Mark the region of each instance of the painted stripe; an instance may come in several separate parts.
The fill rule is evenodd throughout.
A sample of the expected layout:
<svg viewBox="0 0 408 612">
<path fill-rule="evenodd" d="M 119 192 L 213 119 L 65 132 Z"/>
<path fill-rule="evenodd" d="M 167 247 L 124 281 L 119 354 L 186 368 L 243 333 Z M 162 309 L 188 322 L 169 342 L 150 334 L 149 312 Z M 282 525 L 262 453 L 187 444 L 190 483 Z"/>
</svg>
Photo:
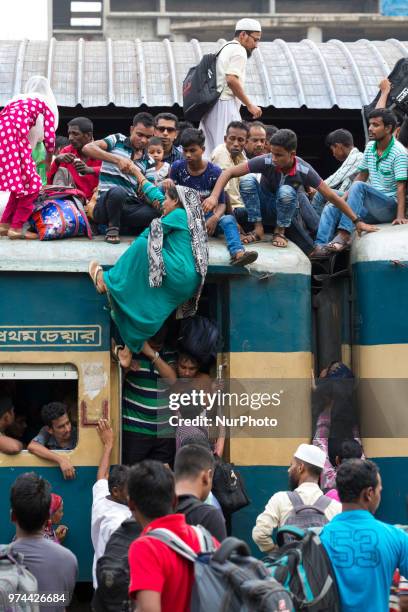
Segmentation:
<svg viewBox="0 0 408 612">
<path fill-rule="evenodd" d="M 371 346 L 353 345 L 352 350 L 354 371 L 359 378 L 386 379 L 404 379 L 408 378 L 408 344 L 390 344 L 388 345 L 379 345 Z"/>
<path fill-rule="evenodd" d="M 281 379 L 310 379 L 312 363 L 312 356 L 310 352 L 298 352 L 294 353 L 288 352 L 233 352 L 229 354 L 229 366 L 228 375 L 230 378 Z"/>
<path fill-rule="evenodd" d="M 377 225 L 378 231 L 374 233 L 366 234 L 359 238 L 354 238 L 351 259 L 353 264 L 364 262 L 381 261 L 385 262 L 395 260 L 406 262 L 408 261 L 408 225 L 392 226 L 388 224 Z"/>
</svg>

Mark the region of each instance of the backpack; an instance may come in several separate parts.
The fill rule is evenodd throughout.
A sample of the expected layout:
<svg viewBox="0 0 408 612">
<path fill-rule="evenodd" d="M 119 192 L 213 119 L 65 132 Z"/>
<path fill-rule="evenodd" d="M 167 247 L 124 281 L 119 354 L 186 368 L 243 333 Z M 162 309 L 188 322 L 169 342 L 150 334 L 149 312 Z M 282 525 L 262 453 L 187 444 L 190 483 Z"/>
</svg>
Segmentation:
<svg viewBox="0 0 408 612">
<path fill-rule="evenodd" d="M 214 106 L 220 96 L 221 92 L 217 92 L 216 63 L 217 59 L 222 50 L 228 45 L 237 43 L 228 42 L 216 53 L 211 53 L 203 56 L 198 65 L 190 68 L 183 82 L 182 90 L 183 96 L 183 110 L 184 118 L 190 121 L 200 121 L 205 114 Z"/>
<path fill-rule="evenodd" d="M 304 532 L 293 527 L 283 527 L 278 530 L 277 537 L 278 544 L 282 543 L 288 535 L 302 539 L 293 541 L 270 553 L 264 560 L 265 565 L 269 568 L 271 575 L 277 580 L 291 593 L 296 610 L 302 610 L 306 609 L 310 612 L 340 612 L 340 604 L 337 583 L 331 563 L 318 535 L 312 531 Z"/>
<path fill-rule="evenodd" d="M 202 364 L 206 365 L 216 358 L 219 342 L 220 335 L 216 323 L 204 316 L 196 315 L 195 316 L 186 318 L 181 320 L 178 342 L 180 348 L 199 360 Z"/>
<path fill-rule="evenodd" d="M 38 586 L 37 581 L 33 574 L 27 570 L 23 563 L 23 554 L 12 551 L 12 544 L 8 545 L 0 545 L 0 610 L 7 612 L 39 612 L 39 605 L 29 601 L 30 596 L 38 592 Z M 17 600 L 17 595 L 21 595 L 21 599 Z"/>
<path fill-rule="evenodd" d="M 324 513 L 333 500 L 322 494 L 313 505 L 308 505 L 304 504 L 299 494 L 295 490 L 286 492 L 293 507 L 293 508 L 285 522 L 285 526 L 295 526 L 301 529 L 305 529 L 315 527 L 322 527 L 329 522 Z M 290 534 L 284 537 L 285 543 L 290 540 Z"/>
<path fill-rule="evenodd" d="M 251 503 L 246 492 L 242 478 L 233 463 L 228 463 L 219 458 L 216 461 L 213 479 L 212 491 L 221 506 L 224 514 L 231 514 L 245 507 Z"/>
<path fill-rule="evenodd" d="M 387 78 L 391 82 L 392 87 L 386 103 L 387 108 L 395 109 L 403 114 L 408 114 L 408 58 L 401 58 L 396 63 L 393 69 Z M 379 91 L 373 101 L 369 104 L 363 107 L 365 118 L 367 119 L 370 112 L 375 109 L 375 107 L 382 93 Z"/>
<path fill-rule="evenodd" d="M 84 194 L 78 189 L 56 186 L 43 189 L 36 201 L 34 211 L 29 219 L 31 227 L 37 232 L 40 240 L 50 240 L 82 236 L 86 236 L 92 240 L 92 231 L 90 226 L 84 208 L 86 200 Z"/>
<path fill-rule="evenodd" d="M 224 540 L 219 549 L 216 551 L 210 533 L 201 526 L 195 526 L 195 530 L 200 542 L 200 553 L 195 553 L 187 544 L 171 531 L 166 529 L 154 529 L 148 533 L 148 537 L 153 537 L 164 543 L 178 554 L 194 563 L 194 581 L 190 609 L 195 612 L 226 612 L 254 612 L 294 612 L 291 595 L 274 579 L 270 576 L 267 569 L 261 561 L 250 556 L 250 551 L 246 543 L 235 538 L 228 538 Z"/>
<path fill-rule="evenodd" d="M 98 586 L 94 594 L 92 602 L 92 607 L 95 612 L 127 612 L 128 608 L 128 595 L 129 577 L 128 552 L 130 544 L 141 534 L 141 528 L 135 520 L 131 518 L 125 520 L 111 536 L 106 546 L 104 555 L 98 559 L 96 567 L 96 574 Z"/>
</svg>

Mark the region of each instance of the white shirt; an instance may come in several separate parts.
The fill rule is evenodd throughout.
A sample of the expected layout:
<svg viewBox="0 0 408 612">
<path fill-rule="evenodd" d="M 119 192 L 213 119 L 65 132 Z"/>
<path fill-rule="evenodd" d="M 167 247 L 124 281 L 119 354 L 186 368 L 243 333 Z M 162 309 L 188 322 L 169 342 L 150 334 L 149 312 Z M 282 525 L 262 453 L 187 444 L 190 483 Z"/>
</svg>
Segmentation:
<svg viewBox="0 0 408 612">
<path fill-rule="evenodd" d="M 293 506 L 286 492 L 282 491 L 273 495 L 268 502 L 263 513 L 258 516 L 252 534 L 253 539 L 262 552 L 268 552 L 274 549 L 275 545 L 272 539 L 272 532 L 274 528 L 283 526 L 293 509 Z M 305 482 L 295 489 L 302 499 L 304 505 L 313 505 L 322 494 L 321 490 L 317 483 Z M 334 516 L 342 511 L 342 504 L 333 499 L 324 512 L 326 518 L 330 521 Z"/>
<path fill-rule="evenodd" d="M 245 83 L 245 75 L 247 59 L 247 54 L 245 48 L 237 41 L 230 41 L 233 43 L 225 46 L 218 56 L 216 64 L 217 80 L 217 91 L 221 92 L 220 99 L 223 100 L 230 100 L 234 98 L 234 95 L 231 89 L 227 86 L 226 79 L 226 75 L 233 75 L 239 78 L 242 85 Z"/>
<path fill-rule="evenodd" d="M 92 574 L 93 572 L 93 586 L 97 589 L 96 570 L 96 564 L 98 559 L 104 554 L 106 545 L 111 535 L 121 524 L 125 520 L 132 517 L 130 509 L 125 505 L 106 498 L 110 495 L 107 479 L 100 479 L 93 485 L 93 500 L 91 520 L 91 537 L 95 553 L 94 556 Z"/>
</svg>

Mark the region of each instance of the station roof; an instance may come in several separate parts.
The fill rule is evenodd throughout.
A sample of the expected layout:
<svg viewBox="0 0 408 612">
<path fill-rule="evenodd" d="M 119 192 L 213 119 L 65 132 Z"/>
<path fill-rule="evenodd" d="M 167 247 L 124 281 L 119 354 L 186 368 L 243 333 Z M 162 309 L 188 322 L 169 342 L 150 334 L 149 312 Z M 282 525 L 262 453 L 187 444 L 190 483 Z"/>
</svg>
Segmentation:
<svg viewBox="0 0 408 612">
<path fill-rule="evenodd" d="M 59 105 L 66 107 L 80 105 L 85 108 L 102 107 L 112 104 L 119 107 L 138 108 L 143 104 L 154 107 L 170 107 L 182 104 L 182 82 L 189 68 L 197 63 L 203 54 L 217 50 L 224 41 L 199 43 L 196 39 L 186 42 L 123 40 L 87 41 L 82 39 L 76 40 L 58 41 L 53 38 L 49 41 L 0 41 L 0 106 L 4 105 L 12 96 L 22 91 L 28 78 L 36 73 L 49 77 Z M 342 109 L 359 109 L 373 99 L 377 92 L 379 81 L 389 74 L 397 60 L 408 55 L 408 43 L 396 40 L 343 42 L 338 39 L 319 44 L 308 40 L 292 43 L 277 39 L 271 42 L 262 42 L 249 61 L 247 69 L 247 87 L 255 103 L 263 107 L 327 109 L 337 106 Z"/>
</svg>

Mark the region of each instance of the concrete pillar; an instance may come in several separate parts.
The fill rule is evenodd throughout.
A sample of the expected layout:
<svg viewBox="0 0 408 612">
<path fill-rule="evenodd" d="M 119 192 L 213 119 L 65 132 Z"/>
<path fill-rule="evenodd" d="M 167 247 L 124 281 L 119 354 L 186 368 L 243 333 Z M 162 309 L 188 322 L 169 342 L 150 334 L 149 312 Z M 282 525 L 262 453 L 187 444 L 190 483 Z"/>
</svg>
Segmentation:
<svg viewBox="0 0 408 612">
<path fill-rule="evenodd" d="M 166 0 L 159 0 L 159 12 L 161 13 L 165 13 L 166 11 Z"/>
<path fill-rule="evenodd" d="M 171 32 L 170 29 L 170 18 L 164 17 L 158 17 L 157 22 L 156 33 L 158 37 L 169 37 Z"/>
<path fill-rule="evenodd" d="M 269 0 L 269 13 L 274 14 L 276 11 L 276 0 Z"/>
<path fill-rule="evenodd" d="M 307 28 L 307 38 L 315 43 L 321 43 L 323 40 L 323 35 L 322 28 L 314 26 L 311 26 Z"/>
</svg>

